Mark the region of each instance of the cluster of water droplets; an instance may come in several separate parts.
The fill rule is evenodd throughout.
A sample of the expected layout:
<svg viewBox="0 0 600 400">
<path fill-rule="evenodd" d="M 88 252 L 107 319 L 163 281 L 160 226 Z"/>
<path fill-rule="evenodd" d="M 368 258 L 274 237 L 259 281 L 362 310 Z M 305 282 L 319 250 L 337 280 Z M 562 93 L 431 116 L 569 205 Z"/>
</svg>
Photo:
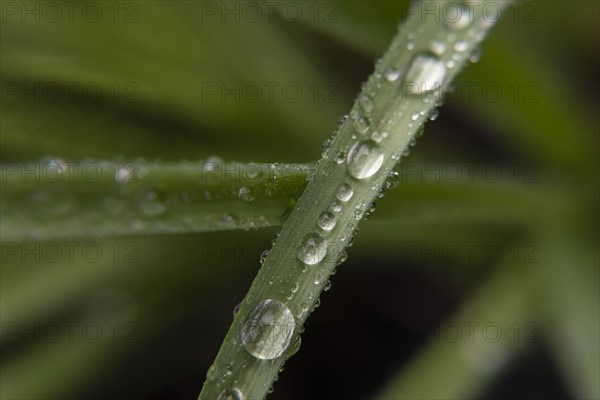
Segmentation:
<svg viewBox="0 0 600 400">
<path fill-rule="evenodd" d="M 335 191 L 335 197 L 327 210 L 320 213 L 316 222 L 317 230 L 306 235 L 301 241 L 297 256 L 304 272 L 322 262 L 328 254 L 328 235 L 339 226 L 338 217 L 353 196 L 355 182 L 365 182 L 377 174 L 384 162 L 385 155 L 381 145 L 389 135 L 385 130 L 372 129 L 372 114 L 376 107 L 376 99 L 367 91 L 370 85 L 366 84 L 350 114 L 341 118 L 338 124 L 338 130 L 350 119 L 354 142 L 349 148 L 330 155 L 329 150 L 337 131 L 323 145 L 323 159 L 330 157 L 339 165 L 344 165 L 351 178 L 355 180 L 342 183 Z M 400 69 L 391 65 L 384 67 L 374 74 L 377 88 L 383 83 L 412 83 L 409 94 L 421 95 L 436 91 L 445 80 L 449 69 L 453 68 L 469 48 L 469 42 L 462 40 L 456 41 L 456 33 L 468 28 L 472 20 L 472 16 L 467 9 L 463 9 L 460 17 L 446 23 L 448 33 L 446 38 L 434 40 L 427 49 L 416 50 L 415 33 L 408 33 L 406 48 L 415 53 L 407 67 Z M 300 346 L 303 327 L 296 329 L 297 321 L 289 308 L 279 300 L 267 299 L 254 306 L 242 328 L 241 337 L 245 349 L 254 357 L 261 360 L 272 360 L 282 356 L 287 359 L 297 352 Z M 308 292 L 307 301 L 300 304 L 297 319 L 311 312 L 320 305 L 320 300 Z M 377 196 L 382 199 L 385 192 L 399 184 L 399 173 L 396 167 L 386 179 Z M 353 211 L 354 219 L 368 218 L 375 210 L 375 202 L 367 204 L 361 202 Z M 436 108 L 429 110 L 411 113 L 411 121 L 421 123 L 423 119 L 435 120 L 439 114 Z M 227 388 L 219 395 L 218 400 L 245 400 L 243 395 L 237 388 Z M 340 238 L 350 247 L 358 230 L 355 222 L 350 222 L 343 228 L 351 234 Z M 322 285 L 325 292 L 331 288 L 331 281 L 317 274 L 314 280 L 314 285 Z M 245 201 L 252 201 L 252 191 L 242 188 L 238 192 L 240 198 Z M 292 283 L 288 289 L 288 300 L 301 289 L 298 283 Z M 481 51 L 478 46 L 468 58 L 472 63 L 479 59 Z M 412 140 L 403 155 L 408 155 L 408 150 L 423 133 L 421 128 Z M 347 253 L 342 251 L 336 263 L 336 267 L 347 260 Z M 269 254 L 266 250 L 261 256 L 261 265 Z M 401 155 L 395 154 L 391 157 L 398 161 Z M 234 311 L 234 316 L 240 306 L 241 302 Z M 337 271 L 334 267 L 331 276 Z M 377 68 L 382 61 L 378 59 Z"/>
</svg>

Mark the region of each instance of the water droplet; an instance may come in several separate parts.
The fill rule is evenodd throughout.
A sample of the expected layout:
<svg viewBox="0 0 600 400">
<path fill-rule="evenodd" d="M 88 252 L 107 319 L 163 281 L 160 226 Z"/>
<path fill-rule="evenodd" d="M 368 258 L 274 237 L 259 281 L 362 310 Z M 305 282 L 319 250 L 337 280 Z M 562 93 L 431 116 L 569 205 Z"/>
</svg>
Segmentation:
<svg viewBox="0 0 600 400">
<path fill-rule="evenodd" d="M 261 265 L 265 262 L 266 259 L 269 254 L 269 250 L 265 250 L 261 255 L 259 261 Z"/>
<path fill-rule="evenodd" d="M 411 116 L 411 118 L 414 122 L 415 121 L 419 118 L 420 115 L 419 112 L 413 112 Z"/>
<path fill-rule="evenodd" d="M 371 136 L 371 137 L 375 142 L 380 143 L 386 138 L 389 136 L 388 132 L 383 131 L 385 132 L 374 131 Z"/>
<path fill-rule="evenodd" d="M 334 201 L 331 206 L 330 209 L 332 211 L 336 213 L 339 213 L 342 209 L 342 204 L 338 201 Z"/>
<path fill-rule="evenodd" d="M 343 151 L 339 151 L 336 155 L 334 159 L 336 162 L 336 163 L 340 164 L 344 162 L 346 157 L 346 153 Z"/>
<path fill-rule="evenodd" d="M 362 93 L 359 97 L 358 102 L 364 111 L 368 113 L 372 111 L 374 107 L 374 102 L 372 98 L 367 94 L 366 93 Z"/>
<path fill-rule="evenodd" d="M 295 283 L 291 285 L 290 290 L 292 293 L 296 293 L 299 289 L 299 285 L 296 283 Z"/>
<path fill-rule="evenodd" d="M 443 83 L 446 76 L 446 69 L 443 62 L 436 56 L 432 53 L 428 52 L 424 52 L 417 55 L 412 62 L 406 75 L 405 83 L 411 84 L 410 93 L 415 94 L 431 92 L 439 88 Z"/>
<path fill-rule="evenodd" d="M 468 42 L 466 41 L 458 41 L 460 42 L 456 42 L 454 46 L 454 50 L 458 52 L 464 52 L 468 47 Z"/>
<path fill-rule="evenodd" d="M 412 42 L 408 42 L 407 44 L 407 48 L 408 50 L 412 50 L 416 47 L 415 46 L 414 42 L 410 41 Z"/>
<path fill-rule="evenodd" d="M 344 184 L 341 184 L 336 192 L 336 197 L 339 201 L 346 202 L 351 199 L 353 195 L 353 191 L 352 187 L 348 184 L 346 183 L 342 183 Z"/>
<path fill-rule="evenodd" d="M 341 128 L 344 123 L 345 123 L 348 118 L 348 115 L 343 115 L 345 116 L 340 117 L 338 121 L 338 128 Z"/>
<path fill-rule="evenodd" d="M 359 133 L 362 134 L 367 132 L 370 126 L 370 122 L 368 118 L 366 117 L 360 117 L 355 120 L 354 125 L 355 130 Z"/>
<path fill-rule="evenodd" d="M 429 115 L 429 119 L 432 121 L 434 121 L 438 118 L 439 114 L 439 111 L 436 107 L 434 110 L 433 108 Z"/>
<path fill-rule="evenodd" d="M 233 311 L 233 316 L 235 319 L 235 317 L 239 311 L 241 307 L 243 302 L 238 303 L 234 308 Z"/>
<path fill-rule="evenodd" d="M 385 78 L 388 82 L 393 82 L 397 80 L 400 76 L 400 72 L 396 69 L 393 67 L 389 67 L 385 70 L 384 74 Z"/>
<path fill-rule="evenodd" d="M 324 211 L 319 217 L 318 222 L 318 226 L 325 231 L 330 231 L 335 227 L 336 223 L 337 222 L 334 214 L 328 211 Z"/>
<path fill-rule="evenodd" d="M 244 396 L 242 394 L 238 389 L 234 388 L 229 388 L 222 391 L 217 398 L 217 400 L 244 400 Z"/>
<path fill-rule="evenodd" d="M 458 7 L 448 7 L 448 12 L 445 18 L 446 27 L 452 30 L 461 30 L 465 28 L 469 25 L 472 20 L 472 15 L 470 9 L 465 7 L 460 6 Z"/>
<path fill-rule="evenodd" d="M 475 63 L 479 61 L 481 57 L 482 53 L 482 49 L 481 46 L 478 46 L 474 48 L 469 58 L 469 60 L 471 63 Z"/>
<path fill-rule="evenodd" d="M 446 63 L 446 67 L 449 69 L 453 69 L 456 64 L 455 61 L 451 60 L 450 60 Z"/>
<path fill-rule="evenodd" d="M 167 208 L 165 204 L 158 199 L 157 193 L 153 191 L 150 191 L 145 194 L 144 201 L 140 206 L 141 211 L 145 216 L 150 217 L 156 217 L 165 213 Z"/>
<path fill-rule="evenodd" d="M 382 150 L 376 142 L 372 140 L 364 140 L 356 143 L 350 150 L 348 155 L 347 166 L 349 174 L 357 179 L 365 179 L 374 175 L 379 169 L 383 163 L 384 157 Z"/>
<path fill-rule="evenodd" d="M 238 196 L 242 201 L 249 202 L 253 201 L 255 198 L 250 187 L 241 187 L 238 191 Z"/>
<path fill-rule="evenodd" d="M 326 291 L 330 290 L 332 285 L 330 280 L 327 280 L 324 285 L 323 290 Z"/>
<path fill-rule="evenodd" d="M 436 40 L 432 42 L 431 49 L 432 52 L 439 56 L 442 56 L 445 52 L 447 48 L 447 46 L 446 42 L 440 40 Z"/>
<path fill-rule="evenodd" d="M 309 234 L 304 238 L 303 243 L 298 253 L 298 258 L 305 264 L 310 265 L 314 265 L 319 263 L 326 256 L 327 252 L 327 243 L 320 235 L 312 233 L 314 234 Z"/>
<path fill-rule="evenodd" d="M 295 320 L 289 309 L 282 303 L 276 300 L 268 299 L 259 304 L 253 309 L 243 327 L 241 333 L 242 341 L 247 351 L 255 357 L 260 359 L 269 360 L 274 359 L 282 355 L 289 345 L 295 328 Z"/>
<path fill-rule="evenodd" d="M 346 251 L 342 251 L 342 252 L 339 257 L 337 261 L 336 265 L 339 265 L 338 266 L 345 262 L 347 260 L 348 256 Z"/>
<path fill-rule="evenodd" d="M 314 305 L 314 309 L 318 308 L 321 304 L 320 298 L 317 298 Z"/>
<path fill-rule="evenodd" d="M 296 334 L 293 340 L 286 353 L 286 360 L 293 356 L 294 355 L 299 351 L 302 342 L 300 334 Z M 280 370 L 281 373 L 283 369 L 283 366 Z"/>
</svg>

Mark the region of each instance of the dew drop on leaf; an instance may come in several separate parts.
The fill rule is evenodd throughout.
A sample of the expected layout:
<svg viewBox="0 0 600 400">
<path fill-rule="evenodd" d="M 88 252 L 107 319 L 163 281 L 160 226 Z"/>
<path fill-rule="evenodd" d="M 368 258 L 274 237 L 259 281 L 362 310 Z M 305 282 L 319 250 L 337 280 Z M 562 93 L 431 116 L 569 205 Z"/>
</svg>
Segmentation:
<svg viewBox="0 0 600 400">
<path fill-rule="evenodd" d="M 300 248 L 298 252 L 298 258 L 305 264 L 310 265 L 314 265 L 319 263 L 326 256 L 327 252 L 327 242 L 319 235 L 315 233 L 311 234 L 308 234 L 304 239 Z"/>
<path fill-rule="evenodd" d="M 355 129 L 358 133 L 362 134 L 367 132 L 370 126 L 370 122 L 368 118 L 366 117 L 359 117 L 355 120 L 354 125 Z"/>
<path fill-rule="evenodd" d="M 295 320 L 289 309 L 282 303 L 276 300 L 271 299 L 267 299 L 257 305 L 251 312 L 247 320 L 242 327 L 241 336 L 244 346 L 249 353 L 258 359 L 269 360 L 274 359 L 282 355 L 289 345 L 295 328 Z"/>
<path fill-rule="evenodd" d="M 337 221 L 335 216 L 332 212 L 326 211 L 319 216 L 318 221 L 318 225 L 322 230 L 327 231 L 331 231 L 335 226 Z"/>
<path fill-rule="evenodd" d="M 344 184 L 341 184 L 336 192 L 336 197 L 339 201 L 346 202 L 352 198 L 353 194 L 353 190 L 351 186 L 347 183 L 342 183 Z"/>
<path fill-rule="evenodd" d="M 405 79 L 405 83 L 410 94 L 418 94 L 431 92 L 437 89 L 443 84 L 447 72 L 443 62 L 435 55 L 429 52 L 425 52 L 417 55 L 413 60 L 407 72 Z"/>
<path fill-rule="evenodd" d="M 374 175 L 379 169 L 383 163 L 384 157 L 382 150 L 376 142 L 372 140 L 364 140 L 356 143 L 350 150 L 348 155 L 347 164 L 348 171 L 350 175 L 357 179 L 365 179 Z"/>
<path fill-rule="evenodd" d="M 385 70 L 384 75 L 385 79 L 389 82 L 393 82 L 397 80 L 400 76 L 400 72 L 396 69 L 393 67 L 389 67 Z"/>
<path fill-rule="evenodd" d="M 229 388 L 222 391 L 217 398 L 217 400 L 243 400 L 245 399 L 243 395 L 238 389 L 234 388 Z"/>
</svg>

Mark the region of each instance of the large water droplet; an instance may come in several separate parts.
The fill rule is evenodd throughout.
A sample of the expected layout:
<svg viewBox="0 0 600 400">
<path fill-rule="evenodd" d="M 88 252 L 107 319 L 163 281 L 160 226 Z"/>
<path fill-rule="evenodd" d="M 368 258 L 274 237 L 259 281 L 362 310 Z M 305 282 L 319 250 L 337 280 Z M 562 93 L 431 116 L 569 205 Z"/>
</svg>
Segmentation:
<svg viewBox="0 0 600 400">
<path fill-rule="evenodd" d="M 329 231 L 333 229 L 334 228 L 336 224 L 336 220 L 335 216 L 332 212 L 326 211 L 319 216 L 318 221 L 318 226 L 325 231 Z"/>
<path fill-rule="evenodd" d="M 416 94 L 431 92 L 439 88 L 443 83 L 446 76 L 446 68 L 443 61 L 442 61 L 432 53 L 428 52 L 424 52 L 417 55 L 412 62 L 407 72 L 405 80 L 409 93 Z"/>
<path fill-rule="evenodd" d="M 374 175 L 380 168 L 384 160 L 384 156 L 382 150 L 376 142 L 372 140 L 359 141 L 350 149 L 347 162 L 350 175 L 357 179 L 365 179 Z"/>
<path fill-rule="evenodd" d="M 305 264 L 310 265 L 314 265 L 320 262 L 326 256 L 327 252 L 327 243 L 320 235 L 312 233 L 314 234 L 309 234 L 304 238 L 303 243 L 298 253 L 298 258 Z"/>
<path fill-rule="evenodd" d="M 342 183 L 344 184 L 340 185 L 336 193 L 336 197 L 339 201 L 346 202 L 351 199 L 353 195 L 353 191 L 352 187 L 348 184 L 346 183 Z"/>
<path fill-rule="evenodd" d="M 243 327 L 241 333 L 242 341 L 247 351 L 255 357 L 260 359 L 269 360 L 274 359 L 282 355 L 289 345 L 295 328 L 295 320 L 289 309 L 282 303 L 276 300 L 268 299 L 259 304 L 253 309 Z"/>
<path fill-rule="evenodd" d="M 217 398 L 217 400 L 244 400 L 244 396 L 243 395 L 238 389 L 234 388 L 229 388 L 222 391 Z"/>
</svg>

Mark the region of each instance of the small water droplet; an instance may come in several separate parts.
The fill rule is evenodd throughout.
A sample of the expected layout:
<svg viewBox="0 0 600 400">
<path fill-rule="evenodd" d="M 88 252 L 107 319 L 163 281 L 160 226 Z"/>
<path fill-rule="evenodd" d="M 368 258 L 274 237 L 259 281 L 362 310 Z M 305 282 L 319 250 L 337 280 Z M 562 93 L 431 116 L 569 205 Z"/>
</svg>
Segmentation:
<svg viewBox="0 0 600 400">
<path fill-rule="evenodd" d="M 337 200 L 333 202 L 330 208 L 330 210 L 336 213 L 339 213 L 342 209 L 342 204 L 338 201 Z"/>
<path fill-rule="evenodd" d="M 341 184 L 336 192 L 336 197 L 339 201 L 346 202 L 352 198 L 353 194 L 353 190 L 351 186 L 347 183 L 342 183 L 344 184 Z"/>
<path fill-rule="evenodd" d="M 456 64 L 455 62 L 456 61 L 450 60 L 446 63 L 446 67 L 449 69 L 453 69 L 454 68 Z"/>
<path fill-rule="evenodd" d="M 217 398 L 217 400 L 244 400 L 244 397 L 242 393 L 236 388 L 229 388 L 222 391 Z"/>
<path fill-rule="evenodd" d="M 360 117 L 355 120 L 354 125 L 355 130 L 359 133 L 362 134 L 367 132 L 370 126 L 370 122 L 368 118 L 366 117 Z"/>
<path fill-rule="evenodd" d="M 299 351 L 302 342 L 300 334 L 298 334 L 302 332 L 299 331 L 294 337 L 286 353 L 286 360 L 293 356 L 294 355 Z M 279 371 L 280 372 L 284 371 L 283 370 L 283 366 Z"/>
<path fill-rule="evenodd" d="M 350 150 L 348 155 L 347 166 L 349 174 L 357 179 L 365 179 L 374 175 L 379 169 L 383 163 L 384 157 L 382 150 L 376 142 L 372 140 L 364 140 L 356 143 Z"/>
<path fill-rule="evenodd" d="M 436 40 L 432 42 L 431 49 L 432 52 L 439 56 L 442 56 L 445 52 L 447 48 L 447 46 L 446 42 L 440 40 Z"/>
<path fill-rule="evenodd" d="M 344 162 L 346 157 L 346 153 L 343 151 L 339 151 L 336 155 L 334 159 L 336 162 L 336 163 L 340 164 Z"/>
<path fill-rule="evenodd" d="M 458 7 L 448 7 L 449 12 L 445 16 L 445 23 L 447 28 L 456 31 L 461 30 L 467 27 L 471 22 L 473 17 L 470 9 L 465 7 L 460 6 Z"/>
<path fill-rule="evenodd" d="M 372 111 L 374 107 L 374 102 L 372 98 L 367 94 L 366 93 L 362 93 L 359 97 L 358 102 L 359 104 L 366 113 L 368 113 Z"/>
<path fill-rule="evenodd" d="M 265 262 L 266 259 L 269 254 L 269 250 L 265 250 L 261 255 L 259 261 L 261 265 Z"/>
<path fill-rule="evenodd" d="M 345 262 L 347 260 L 348 256 L 346 251 L 342 251 L 342 252 L 339 257 L 337 261 L 336 265 L 339 265 L 338 266 Z"/>
<path fill-rule="evenodd" d="M 313 233 L 314 234 L 309 234 L 304 238 L 303 243 L 300 248 L 298 252 L 298 258 L 305 264 L 310 265 L 314 265 L 319 263 L 326 256 L 327 252 L 327 243 L 320 235 Z"/>
<path fill-rule="evenodd" d="M 389 136 L 388 132 L 382 131 L 384 132 L 374 131 L 371 136 L 371 137 L 375 142 L 380 143 Z"/>
<path fill-rule="evenodd" d="M 238 196 L 242 201 L 249 202 L 253 201 L 255 198 L 250 187 L 241 187 L 238 191 Z"/>
<path fill-rule="evenodd" d="M 411 118 L 414 122 L 415 121 L 419 118 L 420 115 L 419 112 L 413 112 L 411 116 Z"/>
<path fill-rule="evenodd" d="M 344 123 L 345 123 L 348 118 L 348 115 L 343 115 L 345 116 L 340 117 L 338 121 L 338 128 L 341 128 Z"/>
<path fill-rule="evenodd" d="M 436 107 L 434 110 L 433 108 L 429 115 L 429 119 L 432 121 L 434 121 L 438 118 L 439 114 L 439 111 Z"/>
<path fill-rule="evenodd" d="M 314 309 L 318 308 L 321 304 L 320 298 L 317 298 L 314 304 Z"/>
<path fill-rule="evenodd" d="M 233 316 L 235 319 L 235 317 L 239 311 L 243 303 L 244 302 L 241 302 L 239 303 L 234 307 L 233 312 Z"/>
<path fill-rule="evenodd" d="M 468 42 L 466 41 L 458 41 L 460 42 L 456 42 L 454 46 L 454 50 L 458 52 L 464 52 L 468 47 Z"/>
<path fill-rule="evenodd" d="M 290 290 L 292 293 L 296 293 L 299 289 L 299 285 L 297 283 L 293 283 L 290 288 Z"/>
<path fill-rule="evenodd" d="M 289 309 L 282 303 L 276 300 L 268 299 L 260 303 L 253 309 L 243 327 L 241 333 L 242 341 L 247 351 L 256 358 L 267 360 L 275 359 L 281 355 L 289 346 L 295 327 L 295 321 Z"/>
<path fill-rule="evenodd" d="M 436 56 L 432 53 L 428 52 L 424 52 L 417 55 L 413 60 L 406 74 L 405 83 L 411 86 L 406 88 L 409 89 L 409 93 L 416 94 L 431 92 L 439 88 L 443 83 L 446 76 L 446 69 L 443 62 Z"/>
<path fill-rule="evenodd" d="M 482 53 L 482 49 L 480 45 L 474 48 L 469 58 L 469 60 L 471 63 L 475 63 L 479 61 L 481 57 Z"/>
<path fill-rule="evenodd" d="M 330 231 L 335 227 L 336 223 L 336 218 L 334 214 L 328 211 L 324 211 L 319 217 L 318 222 L 318 226 L 325 231 Z"/>
<path fill-rule="evenodd" d="M 323 290 L 326 291 L 330 290 L 332 285 L 330 280 L 327 280 L 324 285 Z"/>
<path fill-rule="evenodd" d="M 393 82 L 399 79 L 400 75 L 399 71 L 393 67 L 389 67 L 385 70 L 384 74 L 385 78 L 388 82 Z"/>
</svg>

